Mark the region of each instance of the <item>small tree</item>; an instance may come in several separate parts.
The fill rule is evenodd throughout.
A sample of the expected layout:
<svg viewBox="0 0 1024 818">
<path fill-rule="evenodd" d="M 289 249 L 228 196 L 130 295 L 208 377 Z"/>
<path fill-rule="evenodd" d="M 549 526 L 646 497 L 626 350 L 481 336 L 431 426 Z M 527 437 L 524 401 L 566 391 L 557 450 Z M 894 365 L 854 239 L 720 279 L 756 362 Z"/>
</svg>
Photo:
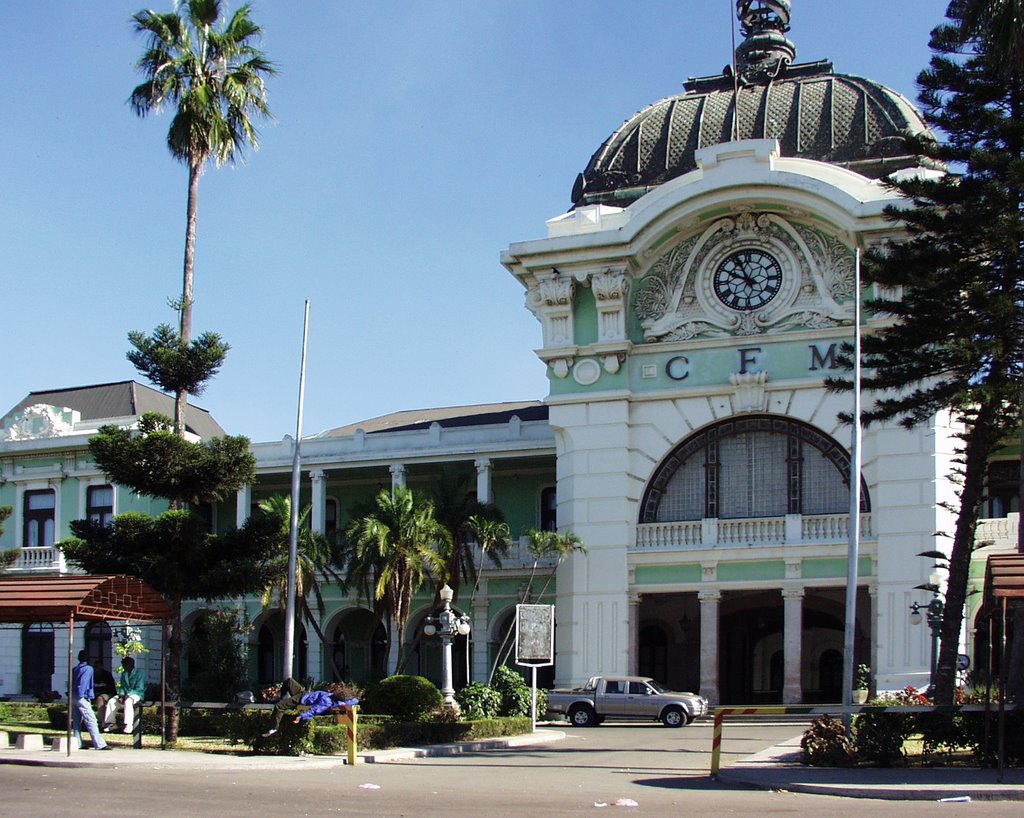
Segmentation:
<svg viewBox="0 0 1024 818">
<path fill-rule="evenodd" d="M 16 548 L 0 552 L 0 575 L 16 561 L 20 552 L 20 548 Z M 3 535 L 3 524 L 10 516 L 13 510 L 11 506 L 0 506 L 0 535 Z"/>
<path fill-rule="evenodd" d="M 187 644 L 187 654 L 189 665 L 188 679 L 183 689 L 183 696 L 194 700 L 217 701 L 232 701 L 233 697 L 247 686 L 247 651 L 243 640 L 252 629 L 246 617 L 240 615 L 238 611 L 217 609 L 203 613 L 193 625 Z"/>
</svg>

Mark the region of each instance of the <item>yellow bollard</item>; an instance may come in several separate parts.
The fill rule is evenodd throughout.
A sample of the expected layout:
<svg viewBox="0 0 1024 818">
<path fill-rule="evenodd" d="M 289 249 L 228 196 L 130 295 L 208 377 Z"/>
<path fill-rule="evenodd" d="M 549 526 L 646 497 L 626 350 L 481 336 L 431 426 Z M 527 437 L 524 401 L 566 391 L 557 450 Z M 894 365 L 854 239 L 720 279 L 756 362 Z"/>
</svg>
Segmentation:
<svg viewBox="0 0 1024 818">
<path fill-rule="evenodd" d="M 336 720 L 338 724 L 345 724 L 347 729 L 347 759 L 349 765 L 356 765 L 357 761 L 357 706 L 352 706 L 347 708 L 345 712 L 338 715 Z"/>
</svg>

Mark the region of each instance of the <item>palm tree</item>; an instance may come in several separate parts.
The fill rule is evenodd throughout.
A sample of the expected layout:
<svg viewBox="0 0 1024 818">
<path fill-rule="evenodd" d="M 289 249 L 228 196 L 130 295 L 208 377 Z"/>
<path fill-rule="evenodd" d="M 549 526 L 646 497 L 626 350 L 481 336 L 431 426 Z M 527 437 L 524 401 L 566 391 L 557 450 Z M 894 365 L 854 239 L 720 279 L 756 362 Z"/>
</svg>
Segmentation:
<svg viewBox="0 0 1024 818">
<path fill-rule="evenodd" d="M 440 556 L 445 564 L 445 580 L 457 598 L 462 582 L 478 582 L 478 569 L 474 557 L 474 539 L 480 544 L 471 520 L 491 520 L 498 524 L 502 518 L 500 510 L 492 504 L 481 503 L 469 490 L 470 472 L 446 469 L 434 487 L 432 497 L 435 519 L 447 530 L 448 536 L 441 544 Z M 500 549 L 500 538 L 491 542 L 493 558 Z"/>
<path fill-rule="evenodd" d="M 263 32 L 249 17 L 250 6 L 242 5 L 219 30 L 215 28 L 223 13 L 221 0 L 175 0 L 175 11 L 166 14 L 144 9 L 133 16 L 135 30 L 146 38 L 146 47 L 136 66 L 145 79 L 130 93 L 129 104 L 140 117 L 159 112 L 167 105 L 178 106 L 166 138 L 171 155 L 188 166 L 187 214 L 182 293 L 178 306 L 180 321 L 179 342 L 186 350 L 191 342 L 194 264 L 199 179 L 211 158 L 218 166 L 236 161 L 246 145 L 258 149 L 258 136 L 252 116 L 270 117 L 264 80 L 275 72 L 274 66 L 254 44 Z M 176 391 L 175 422 L 179 435 L 183 435 L 187 392 L 181 388 Z"/>
<path fill-rule="evenodd" d="M 339 584 L 343 591 L 346 587 L 344 579 L 335 568 L 338 554 L 328 538 L 310 531 L 308 523 L 312 507 L 308 506 L 300 514 L 298 522 L 298 544 L 295 581 L 297 618 L 300 622 L 304 619 L 309 622 L 325 647 L 329 643 L 320 626 L 319 619 L 325 612 L 320 579 L 324 577 Z M 259 511 L 278 521 L 283 551 L 274 562 L 273 580 L 265 587 L 261 602 L 264 608 L 268 608 L 276 596 L 278 608 L 284 609 L 288 582 L 288 544 L 290 529 L 291 498 L 284 495 L 276 495 L 258 502 Z M 333 651 L 326 651 L 337 678 L 341 678 L 340 670 L 334 663 Z M 315 617 L 308 603 L 311 596 L 315 601 L 320 617 Z"/>
<path fill-rule="evenodd" d="M 586 554 L 586 546 L 580 538 L 569 529 L 563 535 L 556 532 L 530 529 L 527 533 L 529 543 L 528 547 L 534 559 L 530 576 L 520 592 L 519 603 L 525 603 L 531 600 L 541 602 L 556 574 L 558 567 L 570 556 L 575 553 Z M 498 666 L 506 663 L 512 648 L 512 636 L 514 628 L 510 627 L 496 653 L 492 666 L 488 683 L 492 680 Z M 544 584 L 538 593 L 534 596 L 533 589 L 540 561 L 544 558 L 552 556 L 556 558 L 545 579 Z"/>
<path fill-rule="evenodd" d="M 506 522 L 496 519 L 479 515 L 471 515 L 467 521 L 467 525 L 480 550 L 479 562 L 474 569 L 475 576 L 473 590 L 468 607 L 471 608 L 479 585 L 480 576 L 485 556 L 490 558 L 497 567 L 501 567 L 501 557 L 505 555 L 511 546 L 511 539 L 510 528 Z"/>
<path fill-rule="evenodd" d="M 351 549 L 348 565 L 347 579 L 365 590 L 368 597 L 372 596 L 374 609 L 380 618 L 393 620 L 399 640 L 399 648 L 410 615 L 413 596 L 431 576 L 440 582 L 445 579 L 443 562 L 438 555 L 438 544 L 445 540 L 447 532 L 435 519 L 432 501 L 418 499 L 411 490 L 403 486 L 395 486 L 392 491 L 382 490 L 376 496 L 374 506 L 363 514 L 354 517 L 346 530 Z M 404 656 L 399 655 L 398 668 L 404 666 Z M 389 646 L 393 633 L 388 631 Z"/>
</svg>

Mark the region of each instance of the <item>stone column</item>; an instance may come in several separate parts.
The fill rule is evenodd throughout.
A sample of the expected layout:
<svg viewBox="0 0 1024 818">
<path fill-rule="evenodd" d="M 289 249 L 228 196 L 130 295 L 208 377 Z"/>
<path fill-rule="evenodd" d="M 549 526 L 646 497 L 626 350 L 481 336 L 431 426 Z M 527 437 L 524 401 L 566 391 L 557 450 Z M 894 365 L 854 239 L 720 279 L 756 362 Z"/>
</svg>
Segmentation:
<svg viewBox="0 0 1024 818">
<path fill-rule="evenodd" d="M 798 704 L 802 702 L 802 608 L 805 591 L 801 588 L 789 588 L 782 591 L 784 606 L 784 665 L 783 704 Z"/>
<path fill-rule="evenodd" d="M 640 606 L 642 599 L 642 595 L 638 593 L 630 593 L 628 597 L 628 622 L 629 640 L 627 658 L 627 668 L 629 674 L 635 675 L 639 674 L 638 663 L 640 620 Z"/>
<path fill-rule="evenodd" d="M 405 464 L 397 463 L 390 466 L 390 472 L 392 480 L 392 491 L 396 487 L 406 485 L 406 468 Z"/>
<path fill-rule="evenodd" d="M 478 597 L 474 600 L 470 614 L 472 618 L 471 643 L 472 653 L 470 665 L 471 670 L 470 680 L 486 682 L 489 673 L 488 658 L 488 648 L 489 630 L 486 580 L 481 580 L 481 584 L 478 590 Z"/>
<path fill-rule="evenodd" d="M 709 700 L 715 706 L 720 701 L 719 678 L 719 605 L 721 598 L 721 591 L 708 591 L 698 592 L 701 619 L 700 628 L 700 694 Z"/>
<path fill-rule="evenodd" d="M 326 472 L 318 469 L 311 472 L 311 528 L 314 533 L 321 534 L 325 533 L 326 493 Z"/>
<path fill-rule="evenodd" d="M 475 461 L 475 465 L 477 472 L 477 499 L 480 503 L 489 504 L 493 502 L 491 479 L 492 473 L 492 461 L 487 458 L 480 458 Z"/>
<path fill-rule="evenodd" d="M 247 484 L 238 489 L 236 496 L 236 527 L 242 527 L 249 517 L 252 500 L 252 488 L 251 484 Z"/>
</svg>

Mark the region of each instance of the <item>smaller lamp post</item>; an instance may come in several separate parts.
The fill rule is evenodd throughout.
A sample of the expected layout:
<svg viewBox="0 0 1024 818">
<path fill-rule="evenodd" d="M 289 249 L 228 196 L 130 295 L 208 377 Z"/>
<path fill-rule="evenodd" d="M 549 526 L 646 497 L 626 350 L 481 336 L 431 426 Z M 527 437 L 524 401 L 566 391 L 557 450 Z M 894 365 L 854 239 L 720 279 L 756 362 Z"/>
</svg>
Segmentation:
<svg viewBox="0 0 1024 818">
<path fill-rule="evenodd" d="M 919 625 L 925 619 L 931 633 L 931 651 L 929 685 L 929 689 L 934 687 L 937 663 L 938 642 L 943 621 L 944 604 L 940 597 L 936 585 L 932 585 L 933 597 L 925 607 L 915 601 L 910 607 L 910 621 L 912 625 Z"/>
<path fill-rule="evenodd" d="M 444 705 L 457 710 L 458 706 L 454 699 L 452 663 L 452 642 L 457 635 L 468 636 L 471 628 L 469 615 L 456 613 L 451 607 L 454 592 L 446 583 L 438 593 L 444 607 L 434 616 L 426 618 L 423 630 L 424 636 L 440 635 L 442 642 L 442 654 L 441 659 L 442 681 L 441 692 L 444 699 Z"/>
</svg>

